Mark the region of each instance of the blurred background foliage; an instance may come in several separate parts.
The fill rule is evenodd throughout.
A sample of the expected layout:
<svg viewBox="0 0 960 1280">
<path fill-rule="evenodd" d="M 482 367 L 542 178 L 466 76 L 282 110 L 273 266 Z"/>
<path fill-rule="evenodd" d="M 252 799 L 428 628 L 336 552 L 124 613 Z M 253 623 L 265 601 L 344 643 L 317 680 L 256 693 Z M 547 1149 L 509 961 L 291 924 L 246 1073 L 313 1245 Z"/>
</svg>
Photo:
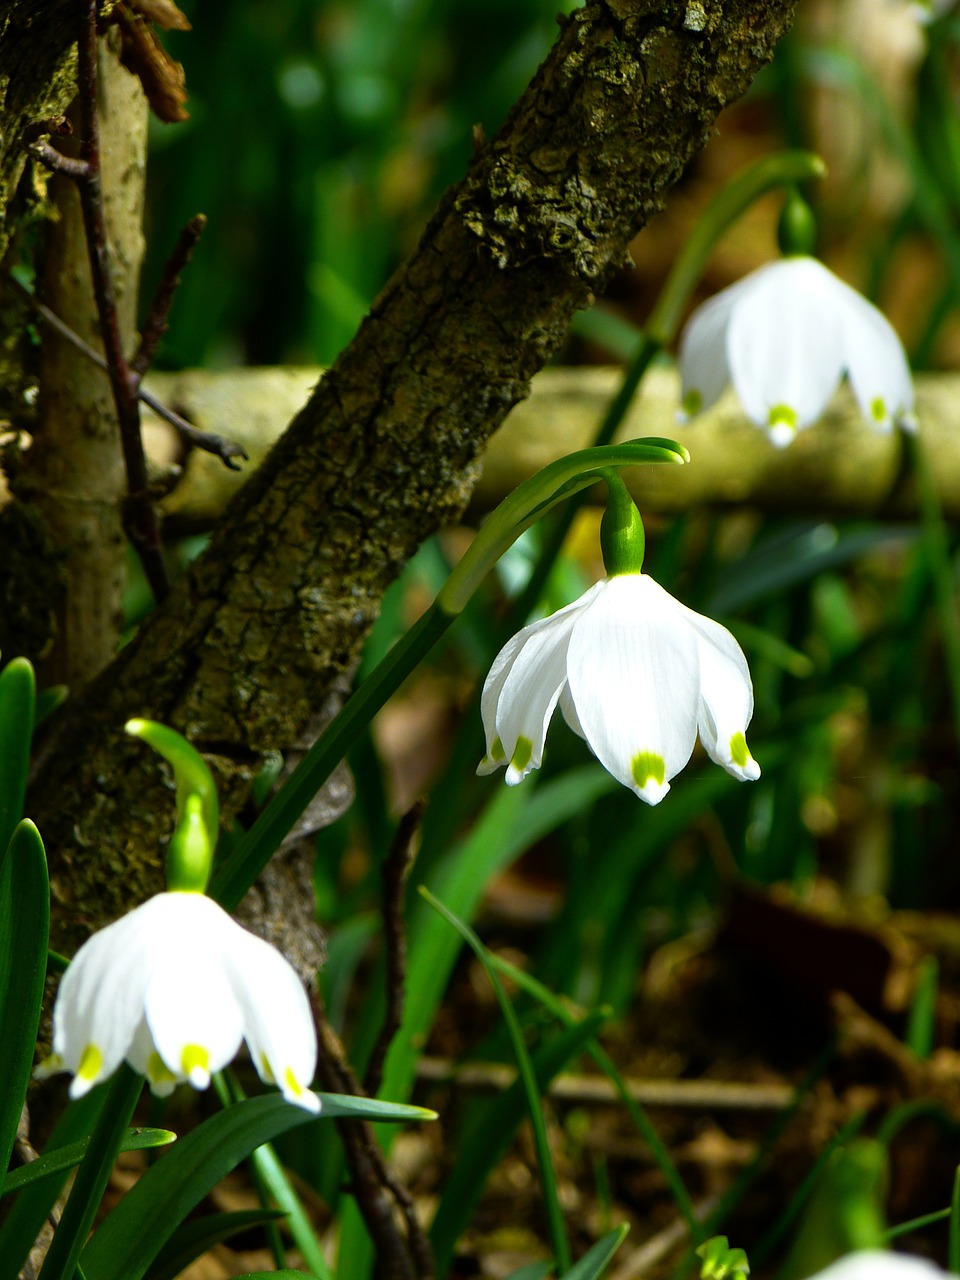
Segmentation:
<svg viewBox="0 0 960 1280">
<path fill-rule="evenodd" d="M 543 770 L 514 792 L 471 775 L 482 748 L 475 692 L 540 544 L 536 530 L 521 541 L 439 651 L 381 717 L 352 760 L 359 802 L 318 838 L 317 885 L 320 918 L 331 928 L 323 985 L 331 1017 L 361 1066 L 380 1024 L 378 874 L 399 816 L 419 793 L 431 794 L 414 876 L 478 926 L 487 941 L 583 1008 L 606 1006 L 624 1020 L 613 1034 L 624 1073 L 799 1079 L 829 1036 L 829 991 L 856 990 L 858 1001 L 919 1059 L 960 1049 L 960 932 L 949 914 L 960 902 L 958 735 L 955 530 L 933 521 L 911 525 L 696 512 L 648 524 L 648 570 L 691 607 L 720 618 L 738 635 L 752 665 L 757 703 L 750 744 L 764 771 L 757 785 L 738 785 L 698 755 L 653 811 L 605 777 L 578 738 L 557 726 Z M 180 225 L 202 210 L 211 224 L 179 291 L 161 361 L 169 367 L 331 362 L 470 155 L 476 128 L 493 134 L 553 40 L 557 0 L 253 0 L 245 4 L 183 2 L 195 30 L 166 40 L 188 74 L 190 120 L 151 135 L 146 297 Z M 745 100 L 721 116 L 717 135 L 634 246 L 635 268 L 619 273 L 601 306 L 617 327 L 579 320 L 562 359 L 572 363 L 616 360 L 612 338 L 642 326 L 669 264 L 708 198 L 743 164 L 786 144 L 823 153 L 831 176 L 813 191 L 825 261 L 889 313 L 919 370 L 954 369 L 960 361 L 960 122 L 957 109 L 960 19 L 949 11 L 926 26 L 902 0 L 801 0 L 797 25 Z M 389 1061 L 385 1094 L 398 1099 L 412 1090 L 418 1053 L 503 1059 L 509 1050 L 478 975 L 419 903 L 411 909 L 411 1011 Z M 831 1082 L 830 1100 L 777 1168 L 749 1228 L 784 1234 L 779 1212 L 813 1157 L 846 1123 L 910 1097 L 873 1066 Z M 425 547 L 388 595 L 364 663 L 368 668 L 436 592 L 462 538 L 456 530 Z M 587 1147 L 570 1120 L 564 1138 L 569 1170 L 588 1168 L 590 1219 L 646 1221 L 650 1191 L 608 1176 L 616 1156 Z M 774 255 L 778 198 L 762 200 L 720 244 L 701 290 L 705 297 Z M 595 514 L 586 510 L 551 577 L 542 611 L 567 603 L 598 573 Z M 868 934 L 904 980 L 863 995 L 852 939 Z M 901 1218 L 942 1207 L 941 1165 L 931 1158 L 896 1202 Z M 683 1170 L 697 1195 L 728 1186 L 740 1156 L 725 1166 L 689 1154 Z M 335 1200 L 339 1157 L 299 1151 L 300 1171 Z M 453 1121 L 423 1191 L 436 1202 L 457 1147 Z M 532 1043 L 547 1035 L 543 1008 L 531 996 L 517 998 Z M 762 1146 L 762 1134 L 716 1118 L 698 1129 Z M 807 936 L 796 903 L 821 922 L 825 933 Z M 668 1129 L 677 1144 L 696 1135 L 675 1118 Z M 439 1009 L 448 976 L 454 993 Z"/>
</svg>

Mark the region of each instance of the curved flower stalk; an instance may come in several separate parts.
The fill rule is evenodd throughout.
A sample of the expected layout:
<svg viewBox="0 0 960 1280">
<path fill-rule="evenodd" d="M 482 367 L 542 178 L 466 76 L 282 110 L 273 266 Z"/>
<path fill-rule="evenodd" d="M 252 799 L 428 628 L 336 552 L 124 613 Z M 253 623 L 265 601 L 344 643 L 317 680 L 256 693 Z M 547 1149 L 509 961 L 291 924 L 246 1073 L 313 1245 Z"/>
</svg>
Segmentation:
<svg viewBox="0 0 960 1280">
<path fill-rule="evenodd" d="M 147 1079 L 154 1094 L 163 1097 L 184 1080 L 200 1090 L 208 1087 L 211 1075 L 232 1060 L 245 1038 L 257 1071 L 266 1083 L 276 1083 L 289 1101 L 317 1113 L 320 1100 L 307 1089 L 316 1067 L 316 1033 L 306 994 L 293 968 L 271 945 L 246 931 L 209 897 L 191 890 L 158 894 L 88 939 L 76 954 L 61 982 L 53 1013 L 53 1053 L 37 1074 L 72 1071 L 70 1096 L 77 1099 L 114 1072 L 123 1060 Z"/>
<path fill-rule="evenodd" d="M 669 781 L 688 763 L 698 734 L 708 755 L 736 778 L 754 781 L 761 773 L 747 746 L 745 734 L 753 711 L 752 683 L 741 647 L 724 627 L 679 603 L 646 574 L 624 573 L 600 581 L 575 602 L 550 617 L 527 626 L 507 643 L 496 658 L 484 686 L 480 707 L 486 735 L 486 753 L 477 770 L 483 775 L 505 765 L 507 785 L 514 785 L 541 764 L 547 727 L 558 704 L 567 725 L 584 738 L 605 769 L 649 804 L 657 804 L 669 790 Z"/>
<path fill-rule="evenodd" d="M 814 258 L 800 253 L 763 266 L 701 305 L 692 315 L 682 335 L 679 354 L 684 416 L 695 414 L 713 404 L 731 381 L 749 418 L 766 429 L 773 445 L 783 447 L 819 418 L 844 374 L 848 375 L 863 415 L 878 431 L 890 431 L 894 425 L 915 429 L 913 384 L 900 337 L 879 310 Z"/>
<path fill-rule="evenodd" d="M 933 1280 L 948 1275 L 932 1262 L 919 1257 L 880 1250 L 868 1249 L 848 1254 L 834 1262 L 818 1273 L 812 1280 Z"/>
</svg>

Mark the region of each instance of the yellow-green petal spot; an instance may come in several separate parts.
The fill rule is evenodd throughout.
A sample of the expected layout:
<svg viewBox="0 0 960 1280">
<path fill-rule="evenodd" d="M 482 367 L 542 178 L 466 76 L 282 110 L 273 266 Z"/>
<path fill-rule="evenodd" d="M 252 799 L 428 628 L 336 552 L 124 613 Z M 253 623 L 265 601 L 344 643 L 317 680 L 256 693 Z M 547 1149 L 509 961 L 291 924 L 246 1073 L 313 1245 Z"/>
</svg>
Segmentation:
<svg viewBox="0 0 960 1280">
<path fill-rule="evenodd" d="M 96 1081 L 101 1073 L 103 1062 L 103 1056 L 101 1050 L 94 1044 L 90 1042 L 84 1049 L 81 1055 L 79 1066 L 76 1075 L 86 1081 Z"/>
<path fill-rule="evenodd" d="M 663 785 L 665 778 L 665 765 L 663 757 L 651 752 L 640 752 L 633 758 L 631 770 L 634 781 L 641 791 L 651 779 L 659 785 Z"/>
<path fill-rule="evenodd" d="M 884 422 L 888 416 L 886 404 L 882 397 L 875 397 L 870 404 L 870 410 L 872 418 L 877 422 Z"/>
<path fill-rule="evenodd" d="M 184 1046 L 181 1057 L 181 1068 L 184 1075 L 192 1080 L 194 1073 L 199 1073 L 206 1077 L 210 1075 L 210 1058 L 208 1050 L 202 1046 L 194 1044 L 189 1044 Z"/>
<path fill-rule="evenodd" d="M 750 753 L 746 741 L 745 736 L 743 732 L 736 732 L 731 738 L 729 743 L 731 759 L 734 764 L 741 768 L 745 767 L 750 758 Z"/>
<path fill-rule="evenodd" d="M 683 397 L 682 402 L 682 409 L 685 414 L 692 416 L 700 412 L 703 402 L 702 392 L 695 388 L 690 388 Z"/>
<path fill-rule="evenodd" d="M 288 1067 L 283 1074 L 283 1078 L 287 1091 L 295 1097 L 302 1097 L 306 1091 L 303 1086 L 297 1079 L 293 1072 L 292 1068 Z"/>
<path fill-rule="evenodd" d="M 151 1086 L 164 1086 L 177 1084 L 176 1076 L 169 1069 L 159 1054 L 154 1050 L 149 1056 L 146 1069 L 147 1078 Z"/>
<path fill-rule="evenodd" d="M 275 1076 L 268 1058 L 265 1054 L 260 1054 L 259 1074 L 264 1083 L 271 1084 L 275 1083 Z"/>
<path fill-rule="evenodd" d="M 769 426 L 773 427 L 779 425 L 784 425 L 796 430 L 798 421 L 797 415 L 796 411 L 786 404 L 779 404 L 771 407 L 768 418 Z"/>
<path fill-rule="evenodd" d="M 490 759 L 495 763 L 500 763 L 506 761 L 506 754 L 501 739 L 498 734 L 494 739 L 491 745 L 490 752 Z"/>
<path fill-rule="evenodd" d="M 510 762 L 516 770 L 521 771 L 526 768 L 532 757 L 532 740 L 522 735 L 518 737 Z"/>
</svg>

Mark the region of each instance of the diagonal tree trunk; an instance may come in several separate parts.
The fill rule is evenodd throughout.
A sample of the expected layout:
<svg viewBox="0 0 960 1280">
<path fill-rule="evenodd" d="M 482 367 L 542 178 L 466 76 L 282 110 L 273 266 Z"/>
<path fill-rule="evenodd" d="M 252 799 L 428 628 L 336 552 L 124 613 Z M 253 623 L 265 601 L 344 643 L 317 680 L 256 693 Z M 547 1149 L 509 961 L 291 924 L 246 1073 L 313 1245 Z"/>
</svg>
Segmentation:
<svg viewBox="0 0 960 1280">
<path fill-rule="evenodd" d="M 64 715 L 47 745 L 28 810 L 40 824 L 50 850 L 57 946 L 65 948 L 160 886 L 162 839 L 173 814 L 152 755 L 122 738 L 122 723 L 133 714 L 163 719 L 186 733 L 220 771 L 226 818 L 236 813 L 264 751 L 292 743 L 335 682 L 352 669 L 386 588 L 423 539 L 459 515 L 471 492 L 479 449 L 565 337 L 571 314 L 590 303 L 627 255 L 628 242 L 658 209 L 688 160 L 706 143 L 720 109 L 743 93 L 789 23 L 795 0 L 669 0 L 597 0 L 563 20 L 558 42 L 496 137 L 479 148 L 463 181 L 447 192 L 412 258 L 388 283 L 361 328 L 262 467 L 233 501 L 207 550 L 138 638 Z"/>
</svg>

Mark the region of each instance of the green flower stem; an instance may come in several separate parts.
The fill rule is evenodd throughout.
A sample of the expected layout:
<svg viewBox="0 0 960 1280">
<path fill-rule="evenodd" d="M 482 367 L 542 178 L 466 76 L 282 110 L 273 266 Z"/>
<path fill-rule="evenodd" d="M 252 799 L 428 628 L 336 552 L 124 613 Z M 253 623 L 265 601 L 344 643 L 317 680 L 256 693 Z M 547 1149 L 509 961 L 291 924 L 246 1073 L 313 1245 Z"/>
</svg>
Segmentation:
<svg viewBox="0 0 960 1280">
<path fill-rule="evenodd" d="M 687 452 L 673 441 L 653 438 L 580 451 L 547 466 L 509 495 L 490 516 L 428 610 L 360 685 L 212 878 L 209 893 L 227 909 L 233 911 L 303 811 L 375 715 L 459 615 L 480 582 L 515 539 L 545 511 L 569 495 L 595 482 L 604 470 L 652 462 L 684 463 Z"/>
<path fill-rule="evenodd" d="M 219 802 L 213 777 L 202 756 L 181 734 L 165 725 L 143 719 L 131 719 L 125 726 L 126 732 L 144 741 L 166 760 L 173 769 L 176 789 L 178 823 L 166 850 L 166 878 L 168 890 L 203 892 L 209 879 L 219 830 Z"/>
<path fill-rule="evenodd" d="M 595 436 L 594 446 L 607 446 L 622 423 L 639 386 L 655 356 L 675 339 L 680 323 L 715 246 L 730 227 L 757 199 L 778 186 L 788 186 L 822 177 L 827 172 L 824 162 L 815 154 L 801 150 L 788 150 L 763 159 L 741 171 L 712 199 L 678 255 L 656 301 L 614 399 L 610 403 Z M 513 634 L 536 606 L 584 498 L 568 503 L 562 513 L 553 521 L 545 537 L 543 547 L 529 579 L 510 611 L 509 634 Z"/>
<path fill-rule="evenodd" d="M 664 347 L 673 340 L 691 296 L 717 243 L 736 220 L 758 199 L 772 189 L 821 178 L 826 174 L 826 166 L 819 156 L 804 150 L 788 150 L 764 158 L 738 173 L 710 202 L 676 259 L 644 330 L 654 342 Z"/>
<path fill-rule="evenodd" d="M 600 534 L 601 549 L 605 570 L 608 577 L 623 574 L 636 574 L 641 573 L 645 549 L 645 532 L 639 512 L 627 488 L 617 472 L 609 471 L 604 474 L 608 492 L 606 508 L 601 521 Z"/>
<path fill-rule="evenodd" d="M 615 445 L 607 444 L 575 452 L 550 464 L 524 482 L 501 503 L 485 523 L 437 596 L 437 604 L 447 612 L 460 613 L 483 578 L 520 534 L 557 503 L 591 486 L 609 470 L 654 462 L 684 463 L 690 461 L 686 449 L 672 440 L 651 437 Z"/>
<path fill-rule="evenodd" d="M 79 1166 L 73 1187 L 56 1230 L 41 1272 L 41 1280 L 72 1280 L 77 1270 L 77 1263 L 108 1182 L 112 1169 L 143 1086 L 143 1078 L 123 1063 L 112 1082 L 106 1086 L 109 1090 L 85 1155 Z"/>
</svg>

